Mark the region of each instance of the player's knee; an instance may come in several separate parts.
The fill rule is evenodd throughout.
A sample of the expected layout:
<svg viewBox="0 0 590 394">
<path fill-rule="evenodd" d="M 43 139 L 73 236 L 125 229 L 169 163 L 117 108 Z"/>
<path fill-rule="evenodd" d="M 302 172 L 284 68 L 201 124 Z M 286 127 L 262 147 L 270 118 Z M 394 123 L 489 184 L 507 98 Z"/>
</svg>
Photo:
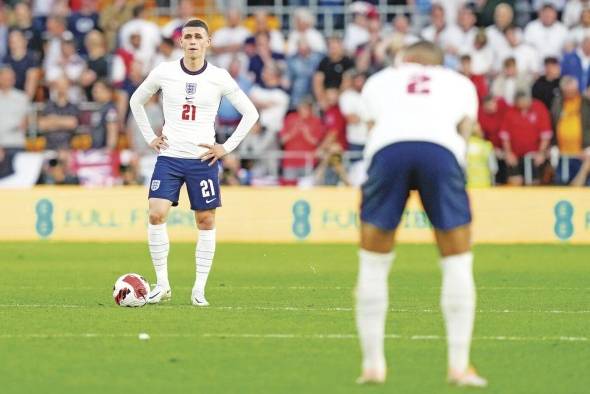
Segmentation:
<svg viewBox="0 0 590 394">
<path fill-rule="evenodd" d="M 155 211 L 150 211 L 149 214 L 149 223 L 153 225 L 157 225 L 165 223 L 166 217 L 166 216 L 163 212 Z"/>
<path fill-rule="evenodd" d="M 214 229 L 215 225 L 214 215 L 199 215 L 199 217 L 197 217 L 197 223 L 198 229 L 203 230 L 210 230 Z"/>
</svg>

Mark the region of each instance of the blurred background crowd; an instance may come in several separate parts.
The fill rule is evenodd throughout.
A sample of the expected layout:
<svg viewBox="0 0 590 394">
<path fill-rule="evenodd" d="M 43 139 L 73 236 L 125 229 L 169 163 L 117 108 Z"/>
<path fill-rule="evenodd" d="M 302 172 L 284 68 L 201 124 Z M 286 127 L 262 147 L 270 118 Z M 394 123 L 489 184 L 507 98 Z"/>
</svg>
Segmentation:
<svg viewBox="0 0 590 394">
<path fill-rule="evenodd" d="M 224 184 L 234 185 L 357 185 L 363 181 L 364 165 L 362 153 L 369 131 L 364 119 L 360 94 L 368 76 L 391 64 L 404 46 L 425 38 L 438 44 L 446 53 L 445 65 L 462 73 L 472 80 L 480 98 L 479 126 L 469 142 L 467 175 L 470 186 L 558 184 L 563 185 L 589 185 L 590 163 L 590 0 L 519 1 L 411 0 L 348 1 L 330 0 L 235 1 L 177 0 L 32 0 L 0 2 L 0 187 L 73 184 L 93 186 L 142 184 L 149 180 L 155 159 L 142 137 L 128 109 L 128 98 L 156 64 L 183 57 L 179 46 L 180 28 L 189 18 L 202 17 L 211 25 L 212 45 L 207 61 L 227 69 L 260 111 L 259 123 L 235 152 L 225 157 L 220 167 Z M 241 118 L 228 102 L 221 103 L 216 127 L 218 143 L 225 142 Z M 158 96 L 145 107 L 155 131 L 161 132 L 164 120 Z"/>
</svg>

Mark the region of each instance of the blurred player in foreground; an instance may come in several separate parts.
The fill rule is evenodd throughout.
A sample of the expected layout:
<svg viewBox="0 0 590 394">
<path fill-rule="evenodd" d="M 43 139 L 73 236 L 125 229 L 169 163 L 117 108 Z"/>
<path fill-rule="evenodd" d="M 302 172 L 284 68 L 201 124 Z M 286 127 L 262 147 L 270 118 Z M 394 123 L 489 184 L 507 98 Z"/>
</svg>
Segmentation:
<svg viewBox="0 0 590 394">
<path fill-rule="evenodd" d="M 471 217 L 463 170 L 466 153 L 466 142 L 477 115 L 478 100 L 473 84 L 464 76 L 442 67 L 443 55 L 441 50 L 429 42 L 417 42 L 404 51 L 401 65 L 397 68 L 389 67 L 373 75 L 366 83 L 362 95 L 368 121 L 373 125 L 364 153 L 369 164 L 368 178 L 362 187 L 360 259 L 357 292 L 356 317 L 362 352 L 362 372 L 358 383 L 383 383 L 386 378 L 386 364 L 384 352 L 384 336 L 388 299 L 388 274 L 394 258 L 395 231 L 399 224 L 410 190 L 417 189 L 426 212 L 434 228 L 435 237 L 441 255 L 442 283 L 441 305 L 446 327 L 448 348 L 448 382 L 456 385 L 482 387 L 487 385 L 486 380 L 480 377 L 469 363 L 470 346 L 475 314 L 476 293 L 472 272 L 471 232 L 470 227 Z"/>
<path fill-rule="evenodd" d="M 158 282 L 149 295 L 148 303 L 157 303 L 172 296 L 168 277 L 167 262 L 169 243 L 166 221 L 170 207 L 178 204 L 180 189 L 186 183 L 191 208 L 194 212 L 199 231 L 196 252 L 196 278 L 191 297 L 192 304 L 198 306 L 209 306 L 205 296 L 205 287 L 214 256 L 216 242 L 215 223 L 215 209 L 221 205 L 217 160 L 236 148 L 258 119 L 258 114 L 254 106 L 227 71 L 207 63 L 205 59 L 207 49 L 211 43 L 207 24 L 201 20 L 196 19 L 186 22 L 182 29 L 181 43 L 185 56 L 180 60 L 160 63 L 148 76 L 131 97 L 130 104 L 135 119 L 146 141 L 159 155 L 150 183 L 148 239 L 149 247 Z M 215 143 L 214 123 L 220 101 L 224 95 L 242 115 L 242 119 L 231 137 L 222 145 Z M 144 106 L 158 90 L 162 90 L 165 124 L 161 135 L 157 136 L 151 128 Z"/>
</svg>

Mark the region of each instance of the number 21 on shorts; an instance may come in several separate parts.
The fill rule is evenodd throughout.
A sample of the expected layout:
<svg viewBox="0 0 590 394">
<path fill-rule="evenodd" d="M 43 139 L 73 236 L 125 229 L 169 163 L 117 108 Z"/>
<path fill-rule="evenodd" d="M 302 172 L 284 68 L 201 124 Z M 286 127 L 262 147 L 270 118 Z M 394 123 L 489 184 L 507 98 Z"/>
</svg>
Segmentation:
<svg viewBox="0 0 590 394">
<path fill-rule="evenodd" d="M 200 183 L 201 190 L 203 198 L 207 198 L 211 196 L 215 196 L 215 190 L 212 179 L 208 179 L 206 180 L 202 180 Z"/>
</svg>

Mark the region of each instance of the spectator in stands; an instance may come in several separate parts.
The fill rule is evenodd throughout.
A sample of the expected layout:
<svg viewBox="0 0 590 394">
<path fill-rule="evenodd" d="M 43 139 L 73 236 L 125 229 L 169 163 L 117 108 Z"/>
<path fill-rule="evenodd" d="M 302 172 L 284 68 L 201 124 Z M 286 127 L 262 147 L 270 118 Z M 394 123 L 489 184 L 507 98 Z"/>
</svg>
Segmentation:
<svg viewBox="0 0 590 394">
<path fill-rule="evenodd" d="M 131 19 L 133 15 L 133 10 L 136 6 L 138 2 L 137 0 L 113 0 L 113 2 L 102 8 L 99 18 L 99 26 L 104 33 L 108 52 L 112 52 L 116 49 L 119 30 L 123 24 Z"/>
<path fill-rule="evenodd" d="M 247 185 L 248 179 L 243 178 L 244 172 L 241 167 L 239 158 L 234 154 L 230 153 L 230 154 L 224 156 L 221 160 L 222 172 L 220 178 L 220 183 L 223 185 L 237 186 L 242 185 Z"/>
<path fill-rule="evenodd" d="M 561 67 L 562 75 L 572 76 L 578 80 L 578 85 L 583 92 L 590 84 L 590 36 L 586 36 L 582 41 L 581 45 L 576 50 L 565 55 L 562 61 Z"/>
<path fill-rule="evenodd" d="M 476 125 L 475 129 L 468 140 L 467 147 L 466 168 L 467 186 L 470 188 L 486 188 L 492 186 L 495 178 L 494 174 L 497 172 L 497 166 L 496 157 L 494 153 L 494 148 L 491 142 L 484 138 L 480 125 Z"/>
<path fill-rule="evenodd" d="M 461 56 L 460 61 L 460 66 L 459 71 L 464 75 L 471 80 L 475 87 L 477 92 L 478 97 L 480 101 L 489 94 L 489 89 L 486 76 L 483 74 L 473 74 L 472 61 L 471 56 L 467 54 Z"/>
<path fill-rule="evenodd" d="M 568 28 L 574 28 L 580 21 L 582 18 L 582 25 L 584 17 L 583 14 L 585 10 L 589 9 L 590 5 L 590 0 L 569 0 L 565 6 L 562 16 L 562 20 L 564 25 Z"/>
<path fill-rule="evenodd" d="M 323 127 L 320 118 L 314 115 L 312 106 L 313 101 L 310 95 L 300 100 L 297 111 L 289 114 L 285 119 L 284 125 L 280 133 L 280 138 L 283 150 L 287 155 L 282 162 L 282 175 L 283 181 L 287 184 L 296 184 L 299 179 L 306 175 L 310 175 L 314 165 L 316 150 L 323 136 Z M 300 157 L 287 156 L 291 153 L 301 153 Z"/>
<path fill-rule="evenodd" d="M 72 34 L 67 31 L 67 22 L 65 17 L 52 15 L 47 19 L 45 32 L 43 34 L 44 48 L 43 69 L 46 69 L 48 65 L 57 63 L 62 56 L 61 48 L 61 44 L 64 34 Z"/>
<path fill-rule="evenodd" d="M 69 162 L 70 162 L 68 152 L 62 150 L 56 157 L 49 159 L 43 168 L 41 178 L 39 183 L 50 185 L 76 185 L 80 184 L 80 181 L 74 172 L 71 170 Z"/>
<path fill-rule="evenodd" d="M 476 16 L 472 7 L 463 4 L 458 11 L 457 24 L 459 28 L 457 31 L 457 36 L 452 44 L 456 46 L 456 52 L 459 54 L 463 54 L 467 53 L 472 49 L 476 34 L 478 33 L 478 29 L 475 25 L 477 20 Z M 456 3 L 465 3 L 462 1 L 456 2 L 458 1 L 452 0 Z"/>
<path fill-rule="evenodd" d="M 552 110 L 552 116 L 554 124 L 556 146 L 558 146 L 561 158 L 556 169 L 556 180 L 558 184 L 568 184 L 572 182 L 581 168 L 584 158 L 584 150 L 590 147 L 590 98 L 581 94 L 578 87 L 578 82 L 575 78 L 568 76 L 564 76 L 561 80 L 560 85 L 562 94 L 554 100 Z"/>
<path fill-rule="evenodd" d="M 67 78 L 61 77 L 52 82 L 51 87 L 51 94 L 52 98 L 45 106 L 38 120 L 38 127 L 45 137 L 46 143 L 45 148 L 49 150 L 65 150 L 69 149 L 72 138 L 75 134 L 79 123 L 79 107 L 69 101 L 69 92 L 70 84 Z"/>
<path fill-rule="evenodd" d="M 15 88 L 15 72 L 8 66 L 5 65 L 0 67 L 0 120 L 0 147 L 6 152 L 16 152 L 24 150 L 25 146 L 25 139 L 27 123 L 27 119 L 30 109 L 30 101 L 27 95 L 23 92 Z"/>
<path fill-rule="evenodd" d="M 325 94 L 325 89 L 330 88 L 340 88 L 343 73 L 348 70 L 354 67 L 354 61 L 349 57 L 345 55 L 341 39 L 337 37 L 331 37 L 328 41 L 328 54 L 322 59 L 314 76 L 313 85 L 313 92 L 321 108 L 325 109 L 327 104 Z"/>
<path fill-rule="evenodd" d="M 567 39 L 568 45 L 566 47 L 569 53 L 576 47 L 582 43 L 584 37 L 590 36 L 590 8 L 587 8 L 582 11 L 580 21 L 575 27 L 571 28 Z"/>
<path fill-rule="evenodd" d="M 237 56 L 241 56 L 245 40 L 250 36 L 250 31 L 242 25 L 242 15 L 238 8 L 229 8 L 226 13 L 226 25 L 213 33 L 211 41 L 211 47 L 212 51 L 216 56 L 216 65 L 223 68 L 227 68 L 232 59 Z M 270 34 L 266 32 L 264 34 Z"/>
<path fill-rule="evenodd" d="M 173 38 L 174 33 L 179 30 L 189 20 L 195 18 L 196 14 L 194 4 L 194 0 L 180 0 L 178 4 L 178 17 L 168 22 L 161 30 L 163 36 L 167 38 Z"/>
<path fill-rule="evenodd" d="M 45 78 L 48 82 L 52 82 L 59 78 L 64 77 L 68 78 L 71 83 L 70 92 L 70 100 L 74 102 L 80 102 L 82 99 L 82 92 L 78 83 L 84 71 L 87 67 L 86 62 L 77 54 L 76 43 L 71 33 L 69 34 L 65 33 L 62 38 L 61 45 L 62 56 L 58 59 L 56 63 L 48 64 L 45 70 Z"/>
<path fill-rule="evenodd" d="M 103 149 L 114 150 L 117 146 L 119 134 L 119 115 L 113 101 L 113 89 L 111 85 L 104 80 L 97 80 L 94 85 L 92 91 L 94 101 L 100 105 L 99 109 L 91 116 L 90 132 L 92 140 L 91 149 Z"/>
<path fill-rule="evenodd" d="M 377 17 L 369 18 L 368 25 L 369 38 L 367 42 L 357 47 L 354 56 L 356 58 L 356 62 L 355 68 L 368 74 L 371 75 L 380 70 L 385 66 L 385 62 L 387 57 L 386 52 L 387 48 L 384 44 L 384 40 L 382 34 L 382 28 L 380 19 Z"/>
<path fill-rule="evenodd" d="M 14 7 L 12 28 L 22 32 L 27 43 L 27 47 L 38 59 L 42 56 L 43 48 L 41 33 L 33 24 L 32 13 L 29 4 L 25 2 L 17 2 Z"/>
<path fill-rule="evenodd" d="M 496 184 L 505 184 L 507 181 L 507 170 L 503 155 L 503 145 L 499 135 L 504 116 L 509 107 L 503 99 L 489 95 L 485 97 L 479 108 L 478 115 L 478 122 L 484 138 L 492 143 L 497 160 Z"/>
<path fill-rule="evenodd" d="M 261 146 L 257 152 L 266 152 L 278 149 L 278 134 L 283 126 L 284 119 L 288 109 L 289 101 L 289 96 L 281 87 L 281 83 L 282 73 L 279 67 L 273 64 L 267 64 L 264 68 L 262 75 L 262 85 L 255 85 L 250 91 L 249 96 L 252 101 L 259 111 L 260 117 L 259 121 L 261 126 L 261 131 L 257 137 L 258 142 Z M 278 163 L 273 159 L 268 159 L 261 165 L 265 170 L 266 174 L 277 174 L 278 170 Z"/>
<path fill-rule="evenodd" d="M 279 53 L 273 52 L 270 46 L 270 37 L 267 32 L 258 33 L 255 37 L 256 53 L 250 59 L 248 67 L 248 71 L 252 76 L 255 83 L 260 84 L 262 83 L 262 74 L 264 69 L 267 64 L 273 64 L 283 70 L 286 68 L 284 55 Z"/>
<path fill-rule="evenodd" d="M 564 25 L 557 19 L 557 12 L 554 5 L 550 3 L 545 3 L 541 8 L 539 12 L 539 18 L 529 23 L 526 27 L 524 33 L 525 41 L 534 47 L 539 52 L 541 59 L 550 56 L 561 57 L 567 38 L 568 32 Z"/>
<path fill-rule="evenodd" d="M 533 85 L 532 91 L 533 98 L 540 100 L 546 107 L 549 111 L 551 109 L 553 100 L 560 94 L 560 89 L 561 67 L 558 59 L 554 57 L 549 57 L 544 60 L 544 75 L 538 78 Z"/>
<path fill-rule="evenodd" d="M 491 72 L 494 59 L 494 52 L 488 41 L 487 36 L 484 30 L 478 30 L 475 36 L 472 48 L 469 53 L 472 60 L 472 72 L 477 75 L 489 74 Z M 447 55 L 447 63 L 451 60 Z M 450 66 L 452 66 L 451 62 Z"/>
<path fill-rule="evenodd" d="M 505 53 L 508 45 L 504 32 L 513 23 L 514 13 L 513 9 L 509 4 L 502 2 L 503 3 L 493 5 L 496 9 L 492 8 L 494 17 L 493 16 L 494 24 L 485 28 L 486 34 L 490 46 L 496 54 L 501 53 Z M 484 26 L 488 23 L 483 22 Z"/>
<path fill-rule="evenodd" d="M 342 150 L 339 144 L 330 144 L 326 153 L 322 155 L 319 163 L 314 172 L 314 185 L 337 186 L 341 185 L 350 186 L 347 172 L 343 163 Z"/>
<path fill-rule="evenodd" d="M 340 146 L 341 151 L 347 150 L 348 144 L 346 134 L 346 120 L 339 107 L 339 99 L 340 93 L 339 89 L 333 88 L 328 88 L 326 92 L 327 107 L 323 114 L 322 120 L 325 131 L 325 136 L 319 149 L 321 150 L 335 143 Z"/>
<path fill-rule="evenodd" d="M 0 59 L 4 59 L 8 51 L 8 35 L 9 31 L 7 21 L 6 9 L 4 5 L 0 5 Z"/>
<path fill-rule="evenodd" d="M 18 30 L 12 30 L 9 35 L 9 49 L 8 53 L 4 59 L 4 63 L 9 65 L 14 71 L 16 76 L 16 82 L 15 87 L 20 90 L 24 91 L 31 100 L 36 93 L 40 78 L 40 71 L 38 57 L 33 51 L 27 48 L 27 41 L 22 31 Z"/>
<path fill-rule="evenodd" d="M 364 44 L 369 41 L 370 36 L 368 27 L 369 23 L 369 17 L 368 13 L 372 10 L 375 14 L 374 7 L 368 3 L 362 2 L 353 2 L 350 7 L 352 11 L 352 21 L 345 26 L 343 44 L 346 53 L 353 56 L 359 46 Z M 376 15 L 378 19 L 378 14 L 376 14 Z"/>
<path fill-rule="evenodd" d="M 405 45 L 410 45 L 418 41 L 419 37 L 414 34 L 411 29 L 409 17 L 402 13 L 395 15 L 391 22 L 391 29 L 385 29 L 385 36 L 384 45 L 387 47 L 390 41 L 395 39 L 401 41 Z"/>
<path fill-rule="evenodd" d="M 79 10 L 72 13 L 68 18 L 68 30 L 73 33 L 76 46 L 80 54 L 85 55 L 86 51 L 84 44 L 84 39 L 87 33 L 97 28 L 98 28 L 99 17 L 98 10 L 98 0 L 81 0 L 81 5 Z"/>
<path fill-rule="evenodd" d="M 161 42 L 162 37 L 158 25 L 149 20 L 149 11 L 144 5 L 139 5 L 133 8 L 133 18 L 122 25 L 119 34 L 119 41 L 124 49 L 134 54 L 134 60 L 141 60 L 144 66 L 143 72 L 146 76 L 152 68 L 157 49 Z M 139 48 L 135 48 L 132 44 L 130 38 L 133 34 L 137 34 L 141 37 Z"/>
<path fill-rule="evenodd" d="M 344 77 L 343 86 L 343 90 L 339 100 L 339 107 L 346 120 L 346 137 L 348 144 L 348 150 L 353 152 L 362 153 L 368 137 L 368 126 L 365 120 L 365 115 L 363 111 L 363 102 L 361 96 L 362 89 L 366 80 L 366 74 L 353 69 L 346 72 Z M 355 158 L 360 160 L 360 157 Z"/>
<path fill-rule="evenodd" d="M 321 33 L 313 27 L 315 24 L 315 17 L 307 8 L 299 8 L 294 11 L 294 19 L 295 29 L 290 32 L 287 41 L 287 55 L 289 56 L 294 55 L 297 51 L 298 44 L 301 37 L 305 38 L 313 52 L 326 53 L 326 43 Z"/>
<path fill-rule="evenodd" d="M 95 81 L 99 79 L 107 79 L 109 76 L 109 60 L 106 53 L 106 45 L 103 34 L 97 30 L 93 30 L 86 35 L 85 40 L 85 46 L 87 51 L 86 68 L 81 75 L 80 82 L 85 91 L 86 99 L 91 102 L 92 96 L 92 88 Z"/>
<path fill-rule="evenodd" d="M 499 134 L 505 113 L 509 109 L 509 105 L 501 98 L 488 95 L 483 99 L 482 104 L 479 108 L 478 117 L 478 122 L 482 130 L 484 137 L 492 143 L 495 148 L 502 149 L 503 147 Z"/>
<path fill-rule="evenodd" d="M 10 153 L 4 150 L 4 149 L 0 144 L 0 179 L 4 178 L 15 173 L 14 172 L 13 160 L 15 153 Z"/>
<path fill-rule="evenodd" d="M 261 32 L 265 32 L 269 34 L 270 40 L 270 46 L 272 51 L 277 53 L 284 54 L 285 52 L 285 40 L 282 33 L 278 30 L 270 26 L 269 15 L 267 11 L 263 10 L 258 10 L 253 13 L 254 21 L 254 35 Z"/>
<path fill-rule="evenodd" d="M 541 59 L 537 50 L 530 45 L 522 41 L 522 35 L 519 28 L 510 25 L 505 31 L 505 37 L 508 45 L 498 52 L 496 54 L 495 58 L 494 71 L 497 72 L 501 71 L 503 63 L 506 59 L 511 57 L 515 59 L 517 68 L 519 74 L 535 76 L 540 74 Z"/>
<path fill-rule="evenodd" d="M 523 74 L 519 74 L 515 59 L 512 57 L 508 57 L 503 63 L 503 68 L 502 73 L 495 78 L 491 87 L 491 92 L 493 96 L 503 98 L 508 104 L 513 104 L 513 100 L 517 91 L 530 91 L 531 86 L 531 82 L 528 75 Z"/>
<path fill-rule="evenodd" d="M 129 73 L 123 82 L 115 86 L 117 95 L 116 93 L 114 100 L 121 123 L 120 126 L 123 127 L 124 125 L 123 119 L 126 119 L 129 108 L 129 99 L 144 79 L 143 71 L 144 69 L 143 64 L 139 61 L 133 61 L 131 64 Z"/>
<path fill-rule="evenodd" d="M 324 55 L 317 52 L 313 52 L 305 39 L 302 37 L 298 44 L 298 50 L 296 54 L 287 59 L 287 78 L 290 84 L 290 100 L 289 109 L 294 110 L 298 105 L 300 100 L 304 97 L 312 94 L 312 85 L 313 77 Z"/>
<path fill-rule="evenodd" d="M 457 55 L 458 51 L 456 38 L 460 35 L 459 29 L 456 25 L 447 23 L 444 7 L 437 3 L 433 3 L 431 11 L 431 16 L 430 25 L 425 28 L 420 32 L 423 39 L 433 42 L 439 46 L 448 54 Z"/>
<path fill-rule="evenodd" d="M 155 57 L 153 65 L 154 67 L 158 65 L 163 62 L 176 61 L 183 57 L 183 53 L 182 50 L 176 47 L 172 39 L 168 38 L 164 38 L 160 44 L 158 52 Z"/>
<path fill-rule="evenodd" d="M 234 131 L 238 124 L 242 116 L 224 96 L 221 101 L 217 114 L 217 119 L 215 128 L 217 135 L 217 143 L 224 143 Z M 228 71 L 232 78 L 235 80 L 242 91 L 248 94 L 253 85 L 250 79 L 246 77 L 242 71 L 239 57 L 234 57 L 229 65 Z"/>
<path fill-rule="evenodd" d="M 504 117 L 500 132 L 500 136 L 503 145 L 504 155 L 508 170 L 508 183 L 512 185 L 520 185 L 524 184 L 525 166 L 525 156 L 532 155 L 532 183 L 539 183 L 542 171 L 547 161 L 547 155 L 552 135 L 551 123 L 549 112 L 541 102 L 532 98 L 528 91 L 518 91 L 515 96 L 515 106 L 507 111 Z"/>
</svg>

